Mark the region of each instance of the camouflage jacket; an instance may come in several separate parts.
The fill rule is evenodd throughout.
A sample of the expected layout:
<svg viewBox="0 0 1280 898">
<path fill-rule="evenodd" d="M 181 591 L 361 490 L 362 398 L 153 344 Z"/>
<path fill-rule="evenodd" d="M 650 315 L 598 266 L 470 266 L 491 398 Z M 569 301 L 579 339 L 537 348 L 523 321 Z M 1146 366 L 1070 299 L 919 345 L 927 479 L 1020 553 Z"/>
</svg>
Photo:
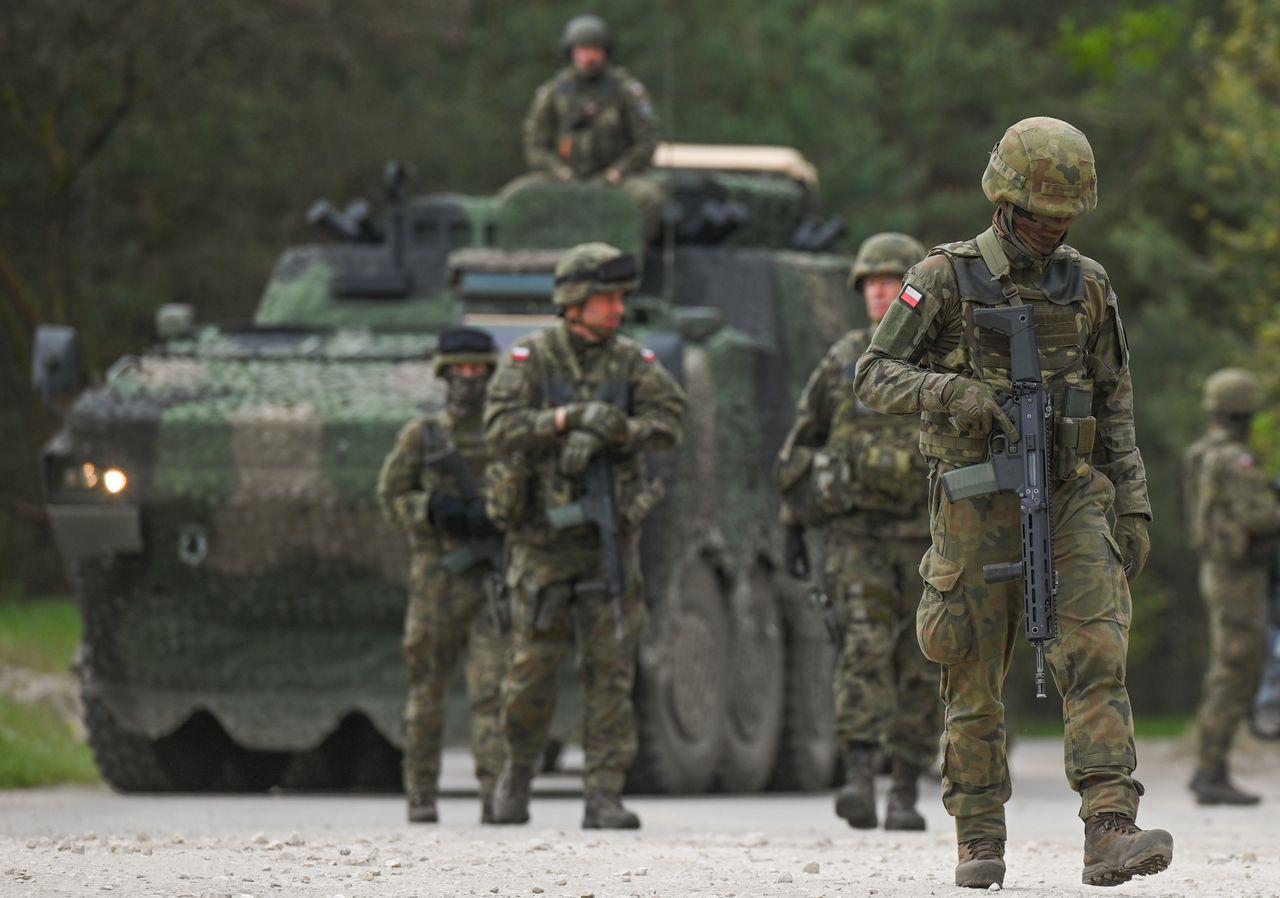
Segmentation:
<svg viewBox="0 0 1280 898">
<path fill-rule="evenodd" d="M 827 526 L 832 533 L 885 536 L 923 536 L 929 533 L 926 502 L 928 468 L 917 446 L 918 422 L 908 417 L 879 414 L 866 407 L 852 390 L 855 365 L 871 341 L 870 330 L 852 330 L 833 345 L 811 375 L 797 405 L 795 422 L 777 459 L 776 475 L 784 498 L 784 519 L 812 526 Z"/>
<path fill-rule="evenodd" d="M 485 411 L 485 433 L 492 455 L 507 460 L 491 483 L 490 515 L 507 530 L 511 541 L 544 545 L 563 541 L 596 542 L 590 526 L 556 535 L 546 520 L 546 510 L 576 502 L 582 491 L 581 477 L 566 476 L 559 468 L 560 453 L 567 434 L 555 431 L 555 406 L 601 398 L 613 393 L 628 417 L 632 436 L 626 445 L 604 450 L 612 453 L 615 495 L 625 531 L 634 530 L 661 496 L 661 487 L 647 472 L 644 453 L 677 447 L 682 437 L 683 392 L 652 352 L 620 334 L 601 345 L 588 347 L 573 338 L 566 323 L 518 340 L 501 363 L 489 387 Z"/>
<path fill-rule="evenodd" d="M 447 410 L 412 420 L 401 429 L 395 445 L 385 460 L 380 473 L 377 492 L 385 516 L 391 524 L 407 534 L 414 551 L 438 557 L 461 546 L 462 541 L 434 527 L 429 518 L 428 507 L 433 494 L 441 490 L 461 497 L 467 491 L 444 466 L 430 464 L 433 459 L 441 459 L 456 448 L 461 455 L 475 489 L 482 490 L 485 466 L 489 460 L 480 417 L 456 421 Z"/>
<path fill-rule="evenodd" d="M 658 139 L 658 126 L 649 97 L 643 85 L 621 68 L 607 66 L 598 79 L 586 79 L 569 66 L 538 88 L 524 125 L 524 145 L 526 160 L 532 170 L 552 172 L 567 164 L 576 178 L 591 178 L 612 167 L 624 174 L 636 173 L 649 167 Z"/>
<path fill-rule="evenodd" d="M 1269 562 L 1275 538 L 1280 535 L 1280 502 L 1247 446 L 1220 427 L 1215 426 L 1184 453 L 1184 483 L 1189 535 L 1192 545 L 1210 560 L 1221 562 L 1254 561 L 1260 563 Z"/>
<path fill-rule="evenodd" d="M 1021 301 L 1034 308 L 1042 374 L 1052 395 L 1055 412 L 1054 447 L 1055 476 L 1062 481 L 1083 476 L 1091 466 L 1109 478 L 1116 487 L 1115 514 L 1151 516 L 1144 464 L 1136 443 L 1128 349 L 1114 291 L 1102 266 L 1064 244 L 1047 260 L 1009 273 Z M 1009 305 L 979 245 L 990 232 L 975 239 L 936 247 L 905 275 L 903 292 L 890 308 L 856 369 L 856 394 L 871 408 L 891 414 L 921 414 L 924 390 L 936 394 L 954 374 L 981 380 L 997 391 L 1009 389 L 1009 353 L 1007 337 L 973 328 L 970 310 L 976 305 Z M 987 458 L 989 433 L 964 431 L 944 413 L 925 412 L 921 415 L 920 444 L 925 456 L 955 465 L 971 464 Z"/>
</svg>

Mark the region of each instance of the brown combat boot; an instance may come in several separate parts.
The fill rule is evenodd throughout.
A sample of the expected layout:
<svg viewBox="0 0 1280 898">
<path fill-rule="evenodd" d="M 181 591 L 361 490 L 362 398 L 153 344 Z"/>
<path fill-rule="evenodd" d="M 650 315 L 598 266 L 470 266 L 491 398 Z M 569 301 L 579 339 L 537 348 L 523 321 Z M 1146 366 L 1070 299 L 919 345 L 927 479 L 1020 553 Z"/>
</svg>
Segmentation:
<svg viewBox="0 0 1280 898">
<path fill-rule="evenodd" d="M 408 821 L 412 823 L 438 823 L 439 819 L 435 795 L 422 792 L 411 792 L 408 796 Z"/>
<path fill-rule="evenodd" d="M 523 824 L 528 822 L 531 785 L 534 773 L 531 766 L 515 764 L 509 760 L 505 764 L 497 784 L 492 804 L 492 821 L 497 824 Z"/>
<path fill-rule="evenodd" d="M 1005 840 L 985 837 L 962 842 L 958 846 L 958 862 L 955 872 L 955 881 L 957 886 L 973 888 L 990 888 L 993 884 L 1002 887 L 1006 869 L 1004 858 Z"/>
<path fill-rule="evenodd" d="M 1195 794 L 1197 803 L 1201 805 L 1216 805 L 1220 804 L 1240 806 L 1249 806 L 1258 804 L 1261 800 L 1261 796 L 1242 791 L 1231 781 L 1225 769 L 1199 768 L 1189 786 L 1190 790 Z"/>
<path fill-rule="evenodd" d="M 917 810 L 915 806 L 918 800 L 918 781 L 921 770 L 895 759 L 892 768 L 892 783 L 888 798 L 884 828 L 888 830 L 922 831 L 926 829 L 926 820 Z"/>
<path fill-rule="evenodd" d="M 848 748 L 844 756 L 846 784 L 837 792 L 835 804 L 836 814 L 847 821 L 851 827 L 862 829 L 876 828 L 877 824 L 874 778 L 874 763 L 875 755 L 873 747 L 867 744 L 854 744 Z"/>
<path fill-rule="evenodd" d="M 1170 865 L 1172 858 L 1172 837 L 1168 832 L 1161 830 L 1142 831 L 1131 818 L 1121 813 L 1100 813 L 1089 817 L 1085 825 L 1084 866 L 1082 882 L 1089 885 L 1112 886 L 1126 882 L 1137 875 L 1152 875 L 1163 871 Z"/>
<path fill-rule="evenodd" d="M 618 794 L 593 789 L 585 799 L 582 829 L 640 829 L 639 816 L 624 807 Z"/>
</svg>

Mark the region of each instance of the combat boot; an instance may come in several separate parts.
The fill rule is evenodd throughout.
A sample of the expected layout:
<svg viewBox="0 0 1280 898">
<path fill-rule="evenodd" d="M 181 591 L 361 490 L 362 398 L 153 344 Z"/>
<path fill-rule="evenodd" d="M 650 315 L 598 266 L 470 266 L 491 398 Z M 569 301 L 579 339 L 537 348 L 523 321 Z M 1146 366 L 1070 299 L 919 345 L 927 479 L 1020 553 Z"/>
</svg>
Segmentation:
<svg viewBox="0 0 1280 898">
<path fill-rule="evenodd" d="M 435 795 L 422 792 L 411 792 L 408 796 L 408 820 L 412 823 L 437 823 L 439 819 Z"/>
<path fill-rule="evenodd" d="M 895 758 L 892 769 L 892 783 L 888 798 L 884 828 L 890 830 L 923 831 L 926 827 L 925 818 L 917 811 L 919 770 Z"/>
<path fill-rule="evenodd" d="M 985 837 L 962 842 L 958 846 L 958 862 L 955 872 L 955 881 L 957 886 L 974 888 L 990 888 L 993 884 L 1002 887 L 1006 869 L 1004 858 L 1005 840 Z"/>
<path fill-rule="evenodd" d="M 623 806 L 618 794 L 593 789 L 585 799 L 582 827 L 586 829 L 640 829 L 640 819 L 636 814 Z"/>
<path fill-rule="evenodd" d="M 1082 878 L 1084 884 L 1100 886 L 1113 886 L 1126 882 L 1136 875 L 1153 875 L 1166 869 L 1172 861 L 1172 837 L 1168 832 L 1161 830 L 1144 831 L 1136 826 L 1132 818 L 1120 813 L 1100 813 L 1089 817 L 1085 824 L 1084 867 Z"/>
<path fill-rule="evenodd" d="M 533 770 L 531 766 L 515 764 L 508 760 L 505 764 L 497 784 L 493 798 L 492 809 L 493 822 L 499 824 L 523 824 L 528 822 L 531 783 L 533 776 Z"/>
<path fill-rule="evenodd" d="M 1216 805 L 1220 804 L 1246 806 L 1258 804 L 1262 800 L 1260 796 L 1242 791 L 1231 781 L 1225 769 L 1199 768 L 1189 786 L 1190 790 L 1195 794 L 1197 803 L 1201 805 Z"/>
<path fill-rule="evenodd" d="M 835 804 L 836 814 L 847 821 L 851 827 L 862 829 L 876 828 L 877 818 L 875 799 L 874 772 L 875 753 L 872 746 L 864 743 L 850 746 L 845 753 L 845 784 L 837 794 Z"/>
<path fill-rule="evenodd" d="M 480 824 L 495 824 L 494 811 L 494 798 L 492 793 L 482 792 L 480 796 L 481 800 L 481 809 Z"/>
</svg>

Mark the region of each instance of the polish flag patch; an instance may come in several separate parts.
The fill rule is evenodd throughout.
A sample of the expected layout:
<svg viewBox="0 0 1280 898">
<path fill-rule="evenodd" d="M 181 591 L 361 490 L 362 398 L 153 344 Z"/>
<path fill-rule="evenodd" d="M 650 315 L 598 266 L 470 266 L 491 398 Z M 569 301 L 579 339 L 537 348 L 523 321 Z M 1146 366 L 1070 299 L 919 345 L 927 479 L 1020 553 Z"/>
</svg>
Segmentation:
<svg viewBox="0 0 1280 898">
<path fill-rule="evenodd" d="M 643 360 L 648 363 L 656 362 L 656 354 L 651 350 L 647 348 L 642 348 L 641 355 Z"/>
<path fill-rule="evenodd" d="M 899 299 L 909 307 L 913 311 L 918 312 L 918 306 L 923 298 L 923 294 L 916 288 L 908 284 L 903 289 L 899 297 Z"/>
<path fill-rule="evenodd" d="M 1256 466 L 1256 462 L 1254 458 L 1251 454 L 1246 452 L 1240 455 L 1238 461 L 1239 465 L 1242 469 L 1251 470 Z"/>
<path fill-rule="evenodd" d="M 512 360 L 519 362 L 527 361 L 530 357 L 531 353 L 529 347 L 518 345 L 512 347 L 511 354 Z"/>
</svg>

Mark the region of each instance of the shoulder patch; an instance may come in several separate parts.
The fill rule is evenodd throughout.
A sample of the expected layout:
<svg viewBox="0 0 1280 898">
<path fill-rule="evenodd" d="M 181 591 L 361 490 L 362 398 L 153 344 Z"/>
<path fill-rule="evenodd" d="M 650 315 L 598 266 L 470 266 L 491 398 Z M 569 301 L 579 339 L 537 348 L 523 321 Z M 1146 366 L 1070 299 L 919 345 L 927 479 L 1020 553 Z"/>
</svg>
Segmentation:
<svg viewBox="0 0 1280 898">
<path fill-rule="evenodd" d="M 916 314 L 920 314 L 918 307 L 925 295 L 921 290 L 911 284 L 907 284 L 903 288 L 898 298 L 905 305 Z"/>
<path fill-rule="evenodd" d="M 644 97 L 646 94 L 646 89 L 642 83 L 636 80 L 632 80 L 627 84 L 628 88 L 632 94 L 638 97 Z"/>
<path fill-rule="evenodd" d="M 1256 461 L 1253 455 L 1248 452 L 1242 452 L 1238 457 L 1237 461 L 1240 468 L 1247 470 L 1252 470 L 1256 465 Z"/>
<path fill-rule="evenodd" d="M 512 360 L 518 362 L 523 362 L 528 360 L 531 355 L 531 350 L 528 346 L 522 345 L 516 345 L 512 347 L 510 355 Z"/>
<path fill-rule="evenodd" d="M 652 363 L 657 360 L 657 356 L 650 348 L 645 347 L 641 349 L 641 358 L 647 363 Z"/>
</svg>

